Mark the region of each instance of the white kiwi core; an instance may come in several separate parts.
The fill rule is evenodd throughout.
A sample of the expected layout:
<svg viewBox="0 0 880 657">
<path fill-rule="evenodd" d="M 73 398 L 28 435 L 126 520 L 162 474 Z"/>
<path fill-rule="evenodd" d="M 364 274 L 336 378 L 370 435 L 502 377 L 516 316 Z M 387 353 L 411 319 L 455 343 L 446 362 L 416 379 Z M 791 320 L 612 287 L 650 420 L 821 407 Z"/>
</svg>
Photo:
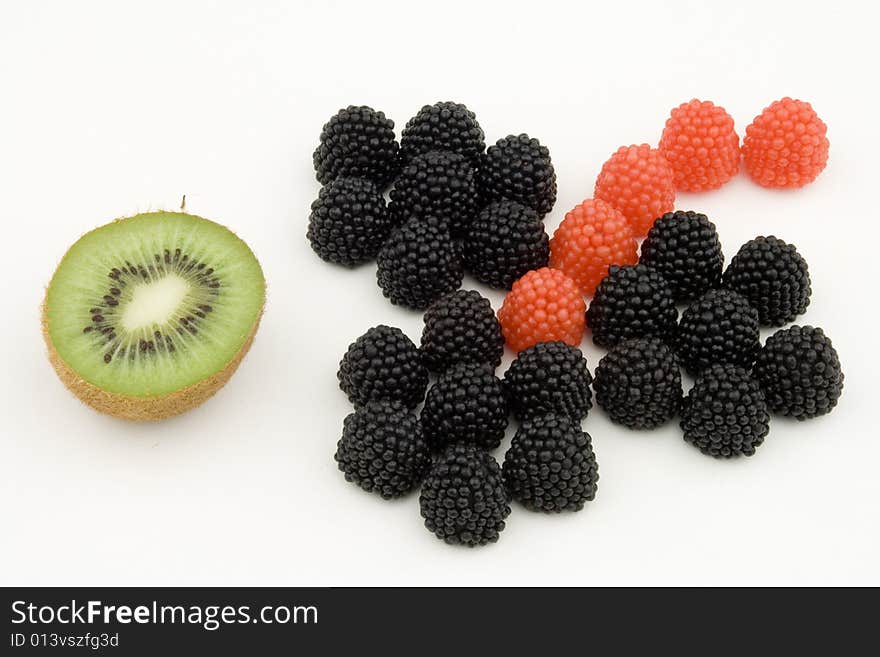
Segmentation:
<svg viewBox="0 0 880 657">
<path fill-rule="evenodd" d="M 132 298 L 125 308 L 121 318 L 121 324 L 127 331 L 134 331 L 156 325 L 166 325 L 179 308 L 191 289 L 189 283 L 182 278 L 174 274 L 169 274 L 160 279 L 136 286 L 132 293 Z"/>
</svg>

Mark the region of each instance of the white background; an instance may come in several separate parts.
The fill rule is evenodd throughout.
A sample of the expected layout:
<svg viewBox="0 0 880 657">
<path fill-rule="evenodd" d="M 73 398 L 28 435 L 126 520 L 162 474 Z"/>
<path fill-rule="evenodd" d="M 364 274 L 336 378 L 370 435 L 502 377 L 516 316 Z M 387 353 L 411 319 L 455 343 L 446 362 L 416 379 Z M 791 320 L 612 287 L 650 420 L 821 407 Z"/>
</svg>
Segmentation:
<svg viewBox="0 0 880 657">
<path fill-rule="evenodd" d="M 876 20 L 857 3 L 691 2 L 642 3 L 316 2 L 303 3 L 7 2 L 0 9 L 0 203 L 2 258 L 0 521 L 2 584 L 301 585 L 480 584 L 880 584 L 880 440 L 877 429 L 877 147 Z M 813 302 L 802 322 L 823 326 L 839 350 L 847 385 L 835 413 L 803 424 L 774 418 L 769 437 L 753 459 L 715 462 L 685 444 L 675 423 L 653 433 L 634 433 L 613 425 L 595 408 L 586 421 L 600 464 L 599 496 L 580 513 L 546 517 L 515 506 L 499 543 L 477 550 L 449 548 L 423 528 L 416 495 L 389 504 L 345 482 L 332 457 L 348 404 L 336 385 L 336 366 L 348 343 L 374 323 L 394 323 L 418 341 L 422 316 L 390 306 L 376 286 L 372 264 L 350 272 L 321 263 L 304 238 L 310 202 L 318 194 L 310 157 L 323 123 L 341 106 L 366 103 L 386 112 L 401 127 L 423 104 L 452 99 L 475 109 L 490 143 L 509 133 L 528 132 L 550 147 L 559 179 L 559 201 L 546 223 L 552 232 L 566 211 L 590 194 L 604 159 L 621 144 L 657 141 L 670 108 L 695 96 L 721 104 L 734 116 L 739 133 L 764 106 L 787 94 L 809 100 L 829 126 L 830 164 L 815 184 L 795 192 L 765 191 L 741 175 L 717 193 L 679 196 L 678 208 L 704 211 L 717 223 L 728 259 L 747 238 L 772 233 L 796 244 L 811 266 Z M 177 206 L 185 193 L 189 210 L 232 227 L 260 257 L 270 286 L 266 314 L 253 349 L 230 384 L 201 408 L 168 422 L 135 425 L 96 414 L 65 391 L 47 362 L 38 324 L 43 288 L 66 247 L 86 231 L 121 215 Z M 591 369 L 603 353 L 584 340 Z M 490 292 L 496 309 L 504 296 Z"/>
</svg>

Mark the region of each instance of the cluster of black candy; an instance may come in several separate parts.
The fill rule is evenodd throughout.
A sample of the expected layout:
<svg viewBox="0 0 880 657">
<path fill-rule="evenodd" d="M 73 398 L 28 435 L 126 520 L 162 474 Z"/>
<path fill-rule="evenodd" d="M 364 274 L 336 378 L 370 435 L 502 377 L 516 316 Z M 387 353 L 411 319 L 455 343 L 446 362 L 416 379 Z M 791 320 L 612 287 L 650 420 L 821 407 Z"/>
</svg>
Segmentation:
<svg viewBox="0 0 880 657">
<path fill-rule="evenodd" d="M 581 350 L 559 342 L 540 343 L 519 353 L 502 380 L 496 376 L 504 345 L 498 320 L 488 300 L 475 291 L 459 290 L 439 298 L 426 311 L 420 348 L 396 328 L 376 326 L 354 341 L 343 357 L 338 372 L 340 387 L 355 405 L 355 411 L 345 419 L 335 458 L 346 479 L 385 498 L 398 497 L 421 487 L 420 506 L 426 528 L 447 543 L 474 546 L 495 542 L 504 528 L 512 499 L 535 511 L 556 512 L 580 509 L 597 494 L 598 469 L 590 438 L 580 427 L 592 404 L 591 376 Z M 490 452 L 501 445 L 512 414 L 521 421 L 501 466 Z M 424 402 L 418 416 L 414 408 Z"/>
<path fill-rule="evenodd" d="M 597 402 L 613 421 L 634 429 L 651 429 L 680 414 L 685 440 L 711 457 L 752 456 L 768 433 L 770 412 L 804 420 L 832 411 L 841 395 L 844 378 L 836 351 L 821 329 L 798 325 L 776 332 L 761 347 L 760 326 L 781 326 L 806 311 L 812 290 L 807 264 L 795 247 L 775 237 L 759 237 L 744 244 L 726 269 L 716 229 L 704 214 L 678 211 L 658 218 L 642 246 L 639 265 L 609 268 L 608 276 L 599 284 L 586 316 L 595 344 L 612 349 L 598 364 L 593 385 Z M 696 378 L 687 396 L 682 393 L 681 366 Z M 678 321 L 677 303 L 689 303 Z"/>
<path fill-rule="evenodd" d="M 678 415 L 685 440 L 712 457 L 752 456 L 768 434 L 771 412 L 804 420 L 831 412 L 840 397 L 844 378 L 836 351 L 821 329 L 800 325 L 777 331 L 761 347 L 760 326 L 782 326 L 807 310 L 812 292 L 807 264 L 794 246 L 774 237 L 759 237 L 743 245 L 726 269 L 715 225 L 704 214 L 677 211 L 659 217 L 642 245 L 639 265 L 610 267 L 588 307 L 586 320 L 596 344 L 609 349 L 592 377 L 581 350 L 561 342 L 540 343 L 520 352 L 502 379 L 496 376 L 505 345 L 490 302 L 475 291 L 459 290 L 465 270 L 492 287 L 507 288 L 525 272 L 547 265 L 549 250 L 543 219 L 556 200 L 556 178 L 547 148 L 526 135 L 508 136 L 487 149 L 476 116 L 463 105 L 446 102 L 424 107 L 405 127 L 398 145 L 391 120 L 368 107 L 350 107 L 337 113 L 325 126 L 313 158 L 317 177 L 324 186 L 312 207 L 307 237 L 318 256 L 349 267 L 376 258 L 378 284 L 392 303 L 426 311 L 420 347 L 397 328 L 377 325 L 351 344 L 338 367 L 339 384 L 355 408 L 345 421 L 334 459 L 347 480 L 384 498 L 396 498 L 420 488 L 420 507 L 425 526 L 446 543 L 476 546 L 497 541 L 514 499 L 529 509 L 546 512 L 577 511 L 596 496 L 598 469 L 589 434 L 580 428 L 595 399 L 612 421 L 633 429 L 654 429 Z M 512 415 L 519 423 L 501 466 L 490 451 L 500 447 Z M 681 367 L 696 377 L 693 388 L 684 396 Z M 689 304 L 678 319 L 677 303 Z"/>
<path fill-rule="evenodd" d="M 443 102 L 424 107 L 405 125 L 398 145 L 392 121 L 370 107 L 349 107 L 336 113 L 324 127 L 313 160 L 318 181 L 325 186 L 312 204 L 307 237 L 314 251 L 326 261 L 350 267 L 376 259 L 378 285 L 390 302 L 420 311 L 461 286 L 464 271 L 469 271 L 479 280 L 497 288 L 506 288 L 528 271 L 545 266 L 549 259 L 549 241 L 542 221 L 556 201 L 556 177 L 548 149 L 526 134 L 508 136 L 486 149 L 484 134 L 473 112 L 459 103 Z M 387 205 L 384 193 L 393 185 Z"/>
</svg>

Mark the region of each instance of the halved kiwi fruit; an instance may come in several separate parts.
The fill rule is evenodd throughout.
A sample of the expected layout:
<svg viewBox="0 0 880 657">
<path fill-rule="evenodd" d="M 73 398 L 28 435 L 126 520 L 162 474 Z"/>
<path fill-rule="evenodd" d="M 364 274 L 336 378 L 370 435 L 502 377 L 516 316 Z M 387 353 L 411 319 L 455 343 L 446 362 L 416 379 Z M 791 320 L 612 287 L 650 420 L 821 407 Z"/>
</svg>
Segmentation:
<svg viewBox="0 0 880 657">
<path fill-rule="evenodd" d="M 179 414 L 202 403 L 227 382 L 250 347 L 260 319 L 265 299 L 265 281 L 260 265 L 249 247 L 227 228 L 206 219 L 184 213 L 152 212 L 114 221 L 84 235 L 66 252 L 48 287 L 43 307 L 42 324 L 51 362 L 64 384 L 86 403 L 104 413 L 131 420 L 161 419 Z"/>
</svg>

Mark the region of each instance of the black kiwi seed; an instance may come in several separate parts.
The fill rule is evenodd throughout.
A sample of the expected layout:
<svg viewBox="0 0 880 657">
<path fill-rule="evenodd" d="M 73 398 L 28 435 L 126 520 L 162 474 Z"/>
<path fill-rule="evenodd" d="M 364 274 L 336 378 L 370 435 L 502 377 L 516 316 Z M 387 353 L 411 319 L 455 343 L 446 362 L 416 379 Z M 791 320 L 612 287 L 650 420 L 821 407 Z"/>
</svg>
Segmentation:
<svg viewBox="0 0 880 657">
<path fill-rule="evenodd" d="M 110 353 L 106 353 L 103 358 L 104 362 L 106 363 L 110 363 L 112 359 L 112 355 Z"/>
</svg>

